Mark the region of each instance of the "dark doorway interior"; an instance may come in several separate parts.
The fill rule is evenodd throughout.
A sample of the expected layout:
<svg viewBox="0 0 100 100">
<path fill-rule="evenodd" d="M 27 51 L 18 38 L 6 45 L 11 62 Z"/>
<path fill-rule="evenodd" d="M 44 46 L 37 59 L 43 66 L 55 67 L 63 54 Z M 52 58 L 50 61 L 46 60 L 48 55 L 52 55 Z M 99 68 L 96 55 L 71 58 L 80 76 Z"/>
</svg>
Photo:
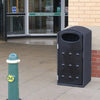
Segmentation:
<svg viewBox="0 0 100 100">
<path fill-rule="evenodd" d="M 5 17 L 6 11 L 6 5 L 5 7 L 6 0 L 2 0 L 4 1 L 0 0 L 0 40 L 2 40 L 6 41 L 7 40 L 6 35 L 6 24 L 5 26 L 6 22 L 6 15 Z"/>
</svg>

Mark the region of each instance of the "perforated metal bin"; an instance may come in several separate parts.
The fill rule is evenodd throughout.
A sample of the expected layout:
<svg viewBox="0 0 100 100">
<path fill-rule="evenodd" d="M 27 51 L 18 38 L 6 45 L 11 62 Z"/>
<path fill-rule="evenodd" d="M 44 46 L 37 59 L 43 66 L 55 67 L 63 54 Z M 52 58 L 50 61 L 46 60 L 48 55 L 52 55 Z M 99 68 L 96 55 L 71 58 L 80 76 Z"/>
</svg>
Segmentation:
<svg viewBox="0 0 100 100">
<path fill-rule="evenodd" d="M 79 26 L 76 26 L 69 28 L 62 31 L 58 32 L 57 41 L 57 60 L 58 58 L 57 63 L 57 83 L 60 85 L 66 85 L 75 86 L 84 87 L 91 79 L 91 30 L 88 29 L 84 27 Z"/>
</svg>

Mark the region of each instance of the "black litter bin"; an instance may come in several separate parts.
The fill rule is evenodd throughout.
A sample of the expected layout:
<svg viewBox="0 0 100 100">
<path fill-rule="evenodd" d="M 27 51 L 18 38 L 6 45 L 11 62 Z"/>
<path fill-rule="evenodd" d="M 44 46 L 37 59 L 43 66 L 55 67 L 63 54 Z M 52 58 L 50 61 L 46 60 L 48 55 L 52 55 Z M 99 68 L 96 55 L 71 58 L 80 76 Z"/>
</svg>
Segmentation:
<svg viewBox="0 0 100 100">
<path fill-rule="evenodd" d="M 58 62 L 57 69 L 57 80 L 59 85 L 64 85 L 77 86 L 84 87 L 91 79 L 91 31 L 88 29 L 84 27 L 79 26 L 76 26 L 69 28 L 62 31 L 58 32 L 57 41 L 57 57 L 58 59 L 57 64 Z"/>
</svg>

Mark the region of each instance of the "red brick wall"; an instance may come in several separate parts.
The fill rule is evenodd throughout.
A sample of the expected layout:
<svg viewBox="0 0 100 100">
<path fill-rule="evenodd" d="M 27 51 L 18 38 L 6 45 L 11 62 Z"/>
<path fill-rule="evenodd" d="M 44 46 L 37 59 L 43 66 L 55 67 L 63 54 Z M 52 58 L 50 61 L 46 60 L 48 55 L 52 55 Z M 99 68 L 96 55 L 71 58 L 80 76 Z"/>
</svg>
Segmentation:
<svg viewBox="0 0 100 100">
<path fill-rule="evenodd" d="M 92 76 L 93 77 L 100 77 L 100 51 L 94 50 L 92 50 L 92 74 L 91 72 Z"/>
</svg>

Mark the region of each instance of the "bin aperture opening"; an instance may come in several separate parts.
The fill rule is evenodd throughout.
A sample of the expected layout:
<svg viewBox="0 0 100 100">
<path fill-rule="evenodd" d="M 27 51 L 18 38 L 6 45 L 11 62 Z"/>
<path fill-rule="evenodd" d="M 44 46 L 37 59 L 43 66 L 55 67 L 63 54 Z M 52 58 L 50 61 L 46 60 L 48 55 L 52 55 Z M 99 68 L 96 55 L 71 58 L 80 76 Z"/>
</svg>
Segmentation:
<svg viewBox="0 0 100 100">
<path fill-rule="evenodd" d="M 79 36 L 76 34 L 70 33 L 72 34 L 68 33 L 67 34 L 63 34 L 62 37 L 63 40 L 66 41 L 72 42 L 77 41 L 79 40 Z"/>
</svg>

